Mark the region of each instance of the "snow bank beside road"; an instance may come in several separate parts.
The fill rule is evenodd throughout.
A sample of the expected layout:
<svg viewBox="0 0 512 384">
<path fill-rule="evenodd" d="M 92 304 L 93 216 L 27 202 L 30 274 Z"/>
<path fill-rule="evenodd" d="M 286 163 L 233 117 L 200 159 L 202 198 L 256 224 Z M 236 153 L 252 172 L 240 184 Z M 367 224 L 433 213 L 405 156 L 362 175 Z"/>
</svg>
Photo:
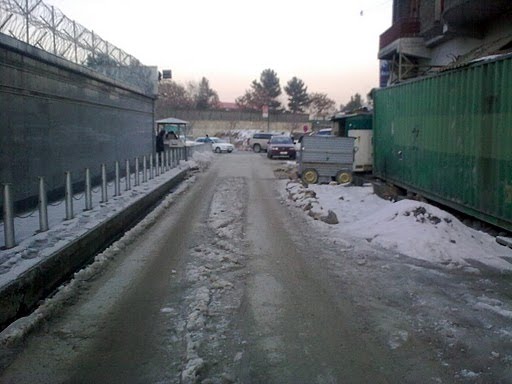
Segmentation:
<svg viewBox="0 0 512 384">
<path fill-rule="evenodd" d="M 410 257 L 435 263 L 450 269 L 463 269 L 469 272 L 478 272 L 472 261 L 478 262 L 501 271 L 512 271 L 512 265 L 507 259 L 512 260 L 512 250 L 496 243 L 494 237 L 466 226 L 452 215 L 432 205 L 412 200 L 404 200 L 394 203 L 380 198 L 373 193 L 373 189 L 370 185 L 362 187 L 333 185 L 311 185 L 307 188 L 296 182 L 288 182 L 285 188 L 294 204 L 303 209 L 308 205 L 317 211 L 326 213 L 330 210 L 336 214 L 339 224 L 326 227 L 332 237 L 344 237 L 348 235 L 364 239 L 368 242 Z"/>
</svg>

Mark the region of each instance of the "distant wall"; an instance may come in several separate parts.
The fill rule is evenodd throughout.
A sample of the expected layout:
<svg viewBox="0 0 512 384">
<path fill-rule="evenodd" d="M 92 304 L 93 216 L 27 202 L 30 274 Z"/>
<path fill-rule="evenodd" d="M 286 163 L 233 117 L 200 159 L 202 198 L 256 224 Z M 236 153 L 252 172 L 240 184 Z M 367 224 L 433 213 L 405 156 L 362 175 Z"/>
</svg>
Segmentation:
<svg viewBox="0 0 512 384">
<path fill-rule="evenodd" d="M 72 172 L 74 182 L 83 180 L 84 168 L 89 167 L 94 178 L 100 176 L 100 163 L 106 163 L 111 170 L 113 162 L 150 153 L 153 149 L 154 103 L 155 97 L 142 91 L 114 81 L 89 69 L 64 60 L 4 35 L 0 35 L 0 183 L 12 183 L 15 199 L 18 207 L 28 207 L 36 202 L 38 176 L 45 176 L 51 196 L 62 191 L 65 170 Z M 0 206 L 4 202 L 0 195 Z"/>
<path fill-rule="evenodd" d="M 308 126 L 308 130 L 311 130 L 311 125 L 308 114 L 270 114 L 269 118 L 263 118 L 261 113 L 255 112 L 229 111 L 221 111 L 209 110 L 205 111 L 193 110 L 177 110 L 173 111 L 158 111 L 158 118 L 175 117 L 189 122 L 189 134 L 194 137 L 204 136 L 206 134 L 213 136 L 219 133 L 224 133 L 229 131 L 246 130 L 281 132 L 289 133 L 303 130 L 304 126 Z"/>
</svg>

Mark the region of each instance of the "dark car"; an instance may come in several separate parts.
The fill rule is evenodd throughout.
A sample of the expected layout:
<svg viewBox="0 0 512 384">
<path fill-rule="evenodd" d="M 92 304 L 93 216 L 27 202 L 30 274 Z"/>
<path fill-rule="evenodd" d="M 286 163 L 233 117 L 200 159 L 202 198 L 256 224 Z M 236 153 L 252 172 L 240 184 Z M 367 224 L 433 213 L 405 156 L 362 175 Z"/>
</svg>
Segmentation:
<svg viewBox="0 0 512 384">
<path fill-rule="evenodd" d="M 295 159 L 296 157 L 296 151 L 294 143 L 292 138 L 288 136 L 274 136 L 268 141 L 267 152 L 267 158 L 282 157 L 286 158 Z"/>
</svg>

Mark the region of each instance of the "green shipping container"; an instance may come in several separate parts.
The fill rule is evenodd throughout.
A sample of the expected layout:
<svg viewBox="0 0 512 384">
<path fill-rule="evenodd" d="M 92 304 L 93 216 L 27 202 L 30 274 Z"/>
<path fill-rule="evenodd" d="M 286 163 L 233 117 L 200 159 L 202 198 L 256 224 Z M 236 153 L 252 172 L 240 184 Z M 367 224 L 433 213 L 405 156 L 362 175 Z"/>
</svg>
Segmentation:
<svg viewBox="0 0 512 384">
<path fill-rule="evenodd" d="M 374 91 L 374 174 L 379 177 L 409 190 L 505 229 L 512 230 L 512 55 L 493 60 L 481 61 L 461 68 L 387 88 Z"/>
</svg>

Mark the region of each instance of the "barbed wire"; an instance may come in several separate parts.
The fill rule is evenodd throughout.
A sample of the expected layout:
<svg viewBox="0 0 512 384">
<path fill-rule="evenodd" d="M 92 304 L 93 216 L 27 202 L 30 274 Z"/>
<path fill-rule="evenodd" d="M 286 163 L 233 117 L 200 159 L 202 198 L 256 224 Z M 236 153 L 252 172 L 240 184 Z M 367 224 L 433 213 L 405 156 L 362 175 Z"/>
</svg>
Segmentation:
<svg viewBox="0 0 512 384">
<path fill-rule="evenodd" d="M 29 213 L 25 215 L 22 215 L 16 214 L 15 217 L 21 219 L 25 219 L 31 217 L 33 217 L 34 213 L 38 210 L 36 209 L 33 210 Z"/>
<path fill-rule="evenodd" d="M 60 188 L 64 186 L 62 183 L 56 184 L 53 187 L 49 185 L 45 178 L 44 183 L 44 184 L 47 190 L 50 191 Z"/>
<path fill-rule="evenodd" d="M 65 200 L 61 200 L 56 203 L 48 203 L 49 206 L 57 207 L 57 206 L 61 205 L 64 201 Z"/>
<path fill-rule="evenodd" d="M 41 0 L 0 0 L 0 32 L 31 45 L 80 65 L 84 65 L 109 77 L 141 88 L 148 93 L 153 85 L 148 85 L 148 81 L 154 74 L 137 59 L 114 45 L 103 39 L 92 31 L 65 16 L 58 8 L 46 4 Z"/>
<path fill-rule="evenodd" d="M 77 201 L 78 201 L 82 199 L 83 197 L 84 199 L 85 193 L 83 193 L 79 195 L 78 196 L 77 198 L 74 194 L 73 199 Z"/>
</svg>

